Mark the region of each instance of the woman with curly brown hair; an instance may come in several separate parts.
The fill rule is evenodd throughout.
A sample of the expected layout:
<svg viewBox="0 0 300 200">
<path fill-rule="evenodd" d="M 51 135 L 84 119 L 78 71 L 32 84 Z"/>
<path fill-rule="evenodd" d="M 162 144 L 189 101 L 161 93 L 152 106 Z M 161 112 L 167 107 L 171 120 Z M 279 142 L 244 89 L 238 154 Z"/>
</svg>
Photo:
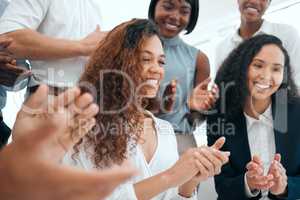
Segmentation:
<svg viewBox="0 0 300 200">
<path fill-rule="evenodd" d="M 125 199 L 132 200 L 137 199 L 141 200 L 146 199 L 168 200 L 173 199 L 196 199 L 194 192 L 199 182 L 220 172 L 221 166 L 228 161 L 229 152 L 222 152 L 218 150 L 225 143 L 224 138 L 219 139 L 212 147 L 205 147 L 189 149 L 179 158 L 177 150 L 176 138 L 172 127 L 168 122 L 156 118 L 149 112 L 144 109 L 147 103 L 147 99 L 155 97 L 159 88 L 159 84 L 163 77 L 165 58 L 161 41 L 154 24 L 147 19 L 135 19 L 118 26 L 109 33 L 92 56 L 80 82 L 82 88 L 94 94 L 101 109 L 96 118 L 98 124 L 97 128 L 76 147 L 74 152 L 69 153 L 63 162 L 74 164 L 86 169 L 97 169 L 110 168 L 115 164 L 119 165 L 128 160 L 132 162 L 139 171 L 139 175 L 117 189 L 109 199 Z"/>
</svg>

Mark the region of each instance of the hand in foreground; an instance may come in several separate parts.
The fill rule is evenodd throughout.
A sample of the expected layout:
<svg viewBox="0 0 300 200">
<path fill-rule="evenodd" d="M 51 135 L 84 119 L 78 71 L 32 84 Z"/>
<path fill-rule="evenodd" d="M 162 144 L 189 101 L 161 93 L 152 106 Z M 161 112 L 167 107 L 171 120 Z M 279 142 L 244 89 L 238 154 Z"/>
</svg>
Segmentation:
<svg viewBox="0 0 300 200">
<path fill-rule="evenodd" d="M 78 200 L 97 200 L 102 199 L 112 192 L 114 188 L 127 179 L 134 175 L 135 171 L 128 163 L 123 166 L 100 172 L 87 172 L 70 167 L 62 166 L 58 162 L 64 155 L 65 151 L 73 147 L 77 140 L 84 136 L 84 134 L 80 134 L 73 136 L 74 132 L 68 130 L 66 125 L 69 119 L 71 124 L 76 117 L 67 117 L 66 113 L 74 113 L 70 116 L 76 116 L 79 118 L 93 119 L 92 117 L 99 108 L 94 107 L 90 100 L 85 103 L 82 101 L 89 99 L 89 95 L 80 95 L 79 89 L 74 88 L 67 91 L 50 103 L 46 102 L 47 92 L 47 87 L 43 85 L 27 101 L 18 115 L 13 131 L 17 138 L 0 152 L 0 191 L 2 200 L 38 200 L 42 199 L 47 200 L 63 200 L 67 199 Z M 28 109 L 35 111 L 42 111 L 42 116 L 39 114 L 27 114 Z M 47 106 L 54 109 L 54 113 L 49 114 L 44 112 Z M 87 126 L 83 133 L 90 128 L 93 123 L 86 122 Z M 76 112 L 73 106 L 78 105 L 82 112 Z"/>
</svg>

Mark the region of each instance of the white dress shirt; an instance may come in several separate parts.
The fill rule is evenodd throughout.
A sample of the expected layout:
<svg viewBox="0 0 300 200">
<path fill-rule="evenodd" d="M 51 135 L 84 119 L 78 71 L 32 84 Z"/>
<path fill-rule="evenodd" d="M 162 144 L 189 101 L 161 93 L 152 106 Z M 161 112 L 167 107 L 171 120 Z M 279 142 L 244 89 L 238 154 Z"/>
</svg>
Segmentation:
<svg viewBox="0 0 300 200">
<path fill-rule="evenodd" d="M 264 20 L 262 25 L 258 31 L 253 35 L 255 36 L 261 34 L 268 34 L 273 35 L 279 38 L 283 43 L 283 45 L 286 49 L 290 57 L 291 65 L 293 72 L 293 76 L 297 86 L 300 88 L 300 37 L 298 32 L 295 28 L 285 24 L 274 23 Z M 219 43 L 216 49 L 216 58 L 215 56 L 216 69 L 220 69 L 219 68 L 223 62 L 227 57 L 231 51 L 239 45 L 243 40 L 239 34 L 239 27 L 235 32 L 231 34 Z"/>
<path fill-rule="evenodd" d="M 258 119 L 253 118 L 244 113 L 246 120 L 248 137 L 248 141 L 252 158 L 255 154 L 260 157 L 263 163 L 264 171 L 264 175 L 267 175 L 268 171 L 273 160 L 276 152 L 275 139 L 273 125 L 273 119 L 272 115 L 271 104 L 264 113 L 260 115 Z M 245 189 L 247 197 L 253 197 L 258 196 L 259 192 L 252 193 L 247 183 L 245 174 Z M 268 191 L 262 191 L 262 196 L 261 200 L 268 200 Z"/>
<path fill-rule="evenodd" d="M 102 20 L 100 7 L 101 5 L 101 0 L 11 0 L 11 1 L 5 12 L 0 20 L 0 34 L 14 31 L 22 29 L 31 29 L 49 37 L 72 40 L 79 40 L 96 30 L 97 25 L 101 25 Z M 46 60 L 48 61 L 39 60 L 31 61 L 32 70 L 40 81 L 53 86 L 68 87 L 74 86 L 77 82 L 84 68 L 87 58 L 85 57 L 77 57 L 73 58 L 56 60 Z"/>
<path fill-rule="evenodd" d="M 157 137 L 157 147 L 153 156 L 149 163 L 146 160 L 140 145 L 137 145 L 136 148 L 131 151 L 129 160 L 132 162 L 138 171 L 138 175 L 127 182 L 118 187 L 106 200 L 137 200 L 133 185 L 138 182 L 142 180 L 150 177 L 160 173 L 166 170 L 175 164 L 179 157 L 177 149 L 177 143 L 174 131 L 170 123 L 164 120 L 159 119 L 151 115 L 154 120 Z M 95 166 L 89 156 L 91 152 L 90 151 L 88 155 L 82 148 L 79 152 L 78 160 L 77 158 L 75 163 L 71 156 L 73 152 L 69 152 L 65 157 L 63 161 L 64 164 L 72 165 L 77 166 L 84 169 L 89 170 L 95 169 Z M 178 188 L 176 187 L 163 192 L 152 199 L 153 200 L 197 200 L 196 192 L 191 198 L 185 198 L 179 195 L 178 194 Z"/>
</svg>

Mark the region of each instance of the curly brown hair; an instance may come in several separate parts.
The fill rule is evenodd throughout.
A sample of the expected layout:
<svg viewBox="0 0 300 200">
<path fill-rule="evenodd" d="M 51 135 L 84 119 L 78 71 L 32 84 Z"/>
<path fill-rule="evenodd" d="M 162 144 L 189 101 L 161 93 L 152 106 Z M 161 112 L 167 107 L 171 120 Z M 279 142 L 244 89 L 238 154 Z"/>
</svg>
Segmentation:
<svg viewBox="0 0 300 200">
<path fill-rule="evenodd" d="M 84 92 L 91 92 L 96 100 L 100 108 L 100 112 L 96 115 L 97 127 L 97 131 L 95 135 L 95 129 L 85 137 L 87 142 L 83 143 L 85 151 L 92 146 L 95 149 L 91 155 L 95 165 L 98 168 L 107 167 L 113 164 L 120 164 L 127 158 L 128 150 L 134 147 L 140 139 L 144 118 L 144 114 L 139 108 L 142 104 L 141 100 L 136 100 L 136 87 L 142 83 L 141 75 L 143 70 L 141 66 L 140 55 L 144 43 L 146 39 L 155 35 L 159 37 L 158 32 L 154 25 L 151 21 L 144 19 L 133 19 L 133 20 L 123 23 L 116 27 L 100 42 L 98 47 L 91 57 L 81 78 L 79 84 Z M 79 146 L 83 142 L 81 141 L 74 147 L 76 156 L 78 152 Z M 92 90 L 87 87 L 82 87 L 87 83 L 93 86 Z"/>
</svg>

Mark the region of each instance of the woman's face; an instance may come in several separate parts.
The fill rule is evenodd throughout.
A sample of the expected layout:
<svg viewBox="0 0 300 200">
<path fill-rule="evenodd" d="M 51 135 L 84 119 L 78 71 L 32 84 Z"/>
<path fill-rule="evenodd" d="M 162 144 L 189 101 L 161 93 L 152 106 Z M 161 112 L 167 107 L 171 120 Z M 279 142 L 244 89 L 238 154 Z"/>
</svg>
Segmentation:
<svg viewBox="0 0 300 200">
<path fill-rule="evenodd" d="M 191 5 L 187 2 L 184 0 L 158 0 L 158 1 L 155 8 L 155 14 L 154 19 L 156 24 L 158 25 L 160 33 L 163 37 L 170 38 L 177 36 L 178 34 L 186 28 L 189 22 L 191 13 Z"/>
<path fill-rule="evenodd" d="M 155 97 L 159 89 L 159 85 L 164 76 L 164 71 L 163 67 L 165 63 L 165 57 L 162 44 L 160 40 L 157 36 L 153 36 L 145 40 L 142 51 L 140 55 L 140 60 L 142 64 L 143 70 L 142 75 L 143 83 L 140 87 L 142 88 L 143 94 L 146 97 L 151 98 Z"/>
<path fill-rule="evenodd" d="M 248 86 L 249 92 L 253 100 L 270 100 L 272 94 L 274 94 L 279 88 L 283 80 L 284 68 L 285 58 L 283 52 L 275 45 L 271 44 L 269 45 L 265 45 L 260 51 L 253 59 L 251 63 L 248 68 Z"/>
</svg>

